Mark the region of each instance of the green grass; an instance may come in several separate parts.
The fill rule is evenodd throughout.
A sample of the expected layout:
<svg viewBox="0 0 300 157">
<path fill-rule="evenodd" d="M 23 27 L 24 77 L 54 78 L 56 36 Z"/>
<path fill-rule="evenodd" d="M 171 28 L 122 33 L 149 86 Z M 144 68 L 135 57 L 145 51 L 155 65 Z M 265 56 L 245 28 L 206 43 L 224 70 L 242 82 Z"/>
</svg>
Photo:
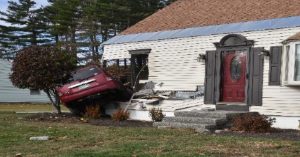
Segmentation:
<svg viewBox="0 0 300 157">
<path fill-rule="evenodd" d="M 0 103 L 0 112 L 50 112 L 54 111 L 54 110 L 51 104 L 33 104 L 27 103 L 22 104 L 10 103 Z M 61 106 L 63 112 L 68 112 L 68 109 L 62 105 Z"/>
<path fill-rule="evenodd" d="M 94 126 L 87 124 L 69 124 L 57 123 L 35 122 L 29 122 L 24 120 L 25 114 L 4 113 L 0 113 L 0 157 L 13 156 L 18 153 L 22 153 L 23 156 L 30 157 L 34 157 L 38 156 L 45 157 L 51 157 L 55 156 L 62 157 L 92 157 L 129 156 L 214 156 L 218 157 L 231 156 L 272 156 L 279 157 L 284 156 L 288 157 L 299 156 L 300 152 L 300 142 L 275 140 L 258 138 L 251 138 L 228 136 L 222 136 L 198 134 L 190 130 L 161 129 L 151 128 L 129 128 L 107 127 Z M 30 136 L 41 136 L 44 135 L 50 136 L 52 139 L 48 141 L 29 141 Z"/>
</svg>

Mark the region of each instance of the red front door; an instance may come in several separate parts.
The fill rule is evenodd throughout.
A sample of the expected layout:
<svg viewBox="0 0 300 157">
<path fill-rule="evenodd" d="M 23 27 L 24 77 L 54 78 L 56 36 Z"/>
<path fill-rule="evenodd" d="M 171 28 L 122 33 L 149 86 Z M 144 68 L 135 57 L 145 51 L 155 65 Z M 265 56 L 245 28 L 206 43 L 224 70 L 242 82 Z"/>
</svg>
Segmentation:
<svg viewBox="0 0 300 157">
<path fill-rule="evenodd" d="M 245 100 L 245 94 L 246 74 L 246 54 L 245 52 L 237 51 L 232 51 L 230 52 L 226 52 L 224 56 L 223 67 L 223 73 L 222 94 L 222 101 L 227 102 L 244 102 Z"/>
</svg>

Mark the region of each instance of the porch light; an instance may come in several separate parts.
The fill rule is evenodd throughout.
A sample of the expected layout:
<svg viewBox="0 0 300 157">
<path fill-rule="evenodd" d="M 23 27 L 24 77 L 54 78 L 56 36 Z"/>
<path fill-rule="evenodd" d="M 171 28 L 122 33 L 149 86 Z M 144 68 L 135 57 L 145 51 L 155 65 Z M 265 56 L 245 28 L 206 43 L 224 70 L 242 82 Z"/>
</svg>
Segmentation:
<svg viewBox="0 0 300 157">
<path fill-rule="evenodd" d="M 206 55 L 204 54 L 199 54 L 198 58 L 197 56 L 197 61 L 200 62 L 207 60 L 206 59 Z"/>
</svg>

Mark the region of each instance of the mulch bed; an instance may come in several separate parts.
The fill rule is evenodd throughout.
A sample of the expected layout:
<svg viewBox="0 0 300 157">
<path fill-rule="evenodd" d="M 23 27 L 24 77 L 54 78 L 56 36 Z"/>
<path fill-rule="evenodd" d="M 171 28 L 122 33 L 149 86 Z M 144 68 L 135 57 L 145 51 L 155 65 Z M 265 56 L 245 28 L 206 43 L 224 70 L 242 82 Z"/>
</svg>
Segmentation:
<svg viewBox="0 0 300 157">
<path fill-rule="evenodd" d="M 54 114 L 56 113 L 40 113 L 36 114 L 30 115 L 24 118 L 28 121 L 47 122 L 51 122 L 70 123 L 82 123 L 100 126 L 122 127 L 152 127 L 153 125 L 153 123 L 152 122 L 140 121 L 131 120 L 116 122 L 118 121 L 113 121 L 111 118 L 107 117 L 103 117 L 99 119 L 88 119 L 75 116 L 70 113 Z"/>
<path fill-rule="evenodd" d="M 253 133 L 243 132 L 225 131 L 220 133 L 217 135 L 232 136 L 249 137 L 259 138 L 276 139 L 283 140 L 300 141 L 300 132 L 299 130 L 283 129 L 273 129 L 275 130 L 270 133 Z"/>
<path fill-rule="evenodd" d="M 69 113 L 58 114 L 52 113 L 40 113 L 36 114 L 30 115 L 24 118 L 28 121 L 50 122 L 71 123 L 88 124 L 100 126 L 121 127 L 153 127 L 153 123 L 151 122 L 139 121 L 131 120 L 123 121 L 119 122 L 115 121 L 108 117 L 103 117 L 99 119 L 87 119 L 79 117 L 77 117 Z M 273 129 L 275 130 L 270 133 L 253 133 L 241 132 L 227 131 L 223 131 L 215 135 L 226 136 L 230 136 L 251 137 L 257 138 L 278 139 L 285 140 L 300 141 L 300 131 L 298 130 L 280 129 Z"/>
</svg>

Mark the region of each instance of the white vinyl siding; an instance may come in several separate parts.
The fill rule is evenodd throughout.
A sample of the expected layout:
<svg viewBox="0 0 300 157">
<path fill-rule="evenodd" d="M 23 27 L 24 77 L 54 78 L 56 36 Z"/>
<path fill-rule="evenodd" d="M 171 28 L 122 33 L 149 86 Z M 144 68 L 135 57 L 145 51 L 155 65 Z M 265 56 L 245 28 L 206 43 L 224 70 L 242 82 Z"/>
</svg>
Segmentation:
<svg viewBox="0 0 300 157">
<path fill-rule="evenodd" d="M 9 103 L 27 102 L 34 103 L 36 102 L 41 103 L 39 102 L 44 103 L 49 102 L 49 100 L 47 96 L 44 92 L 41 92 L 41 95 L 31 95 L 30 90 L 28 89 L 20 89 L 13 86 L 9 78 L 10 72 L 11 74 L 10 68 L 11 70 L 11 62 L 5 60 L 1 60 L 0 58 L 0 103 L 4 103 L 2 102 Z"/>
<path fill-rule="evenodd" d="M 300 116 L 300 87 L 295 86 L 295 87 L 288 86 L 282 85 L 284 86 L 269 86 L 268 77 L 269 79 L 269 57 L 265 57 L 264 65 L 263 96 L 263 106 L 253 107 L 251 107 L 251 111 L 255 111 L 268 115 L 292 116 Z"/>
</svg>

